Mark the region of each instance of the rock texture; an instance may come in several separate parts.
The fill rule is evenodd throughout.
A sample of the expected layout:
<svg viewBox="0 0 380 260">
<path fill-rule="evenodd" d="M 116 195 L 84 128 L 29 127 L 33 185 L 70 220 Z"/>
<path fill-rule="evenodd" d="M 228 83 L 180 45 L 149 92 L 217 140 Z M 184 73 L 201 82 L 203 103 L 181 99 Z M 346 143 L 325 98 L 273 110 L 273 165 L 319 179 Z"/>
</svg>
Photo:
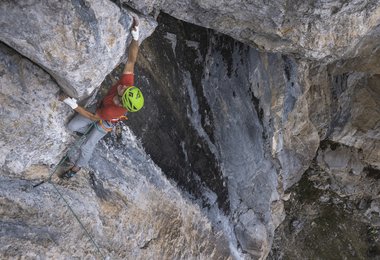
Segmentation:
<svg viewBox="0 0 380 260">
<path fill-rule="evenodd" d="M 358 164 L 374 167 L 379 160 L 376 145 L 379 133 L 376 119 L 361 131 L 351 123 L 359 119 L 363 122 L 368 122 L 377 117 L 377 87 L 366 88 L 372 95 L 361 95 L 363 99 L 355 97 L 363 86 L 346 78 L 358 78 L 358 73 L 335 75 L 331 73 L 331 67 L 282 55 L 261 53 L 228 38 L 208 31 L 198 34 L 188 25 L 159 17 L 159 23 L 163 24 L 143 46 L 139 62 L 140 70 L 144 75 L 139 82 L 149 95 L 154 95 L 148 87 L 158 88 L 160 93 L 172 93 L 150 99 L 149 104 L 158 109 L 158 114 L 151 114 L 149 110 L 141 112 L 144 117 L 132 119 L 129 124 L 142 139 L 147 150 L 162 169 L 179 169 L 173 177 L 189 189 L 192 183 L 197 183 L 197 177 L 218 195 L 219 206 L 223 204 L 224 195 L 208 172 L 208 163 L 196 171 L 197 176 L 193 177 L 183 170 L 188 165 L 200 165 L 199 157 L 189 156 L 187 148 L 197 142 L 197 154 L 216 160 L 220 166 L 220 178 L 227 187 L 230 216 L 235 229 L 237 240 L 243 251 L 254 258 L 265 258 L 273 240 L 274 230 L 285 217 L 282 198 L 286 199 L 285 191 L 298 182 L 313 161 L 322 140 L 327 139 L 334 140 L 338 133 L 361 146 L 353 149 L 368 149 L 358 160 Z M 177 160 L 162 159 L 162 150 L 166 154 L 166 144 L 161 140 L 167 140 Z M 187 126 L 188 131 L 193 128 L 198 137 L 183 136 L 182 125 Z M 163 125 L 171 127 L 157 139 L 157 130 Z M 370 74 L 360 74 L 362 81 L 374 77 Z M 153 50 L 158 46 L 162 50 L 159 54 Z M 164 73 L 160 76 L 155 73 L 163 68 Z M 370 196 L 376 198 L 376 188 Z M 332 161 L 339 161 L 337 153 Z M 341 131 L 342 126 L 351 130 Z M 203 191 L 195 190 L 196 195 Z M 162 109 L 158 103 L 165 104 Z M 376 211 L 375 201 L 372 209 Z M 368 186 L 362 185 L 362 191 Z M 365 101 L 365 106 L 358 104 Z M 188 108 L 182 107 L 185 102 Z"/>
<path fill-rule="evenodd" d="M 109 1 L 32 2 L 1 1 L 0 5 L 1 51 L 1 125 L 0 253 L 3 258 L 57 258 L 62 257 L 126 259 L 171 258 L 229 259 L 233 258 L 264 259 L 268 256 L 274 240 L 277 251 L 269 255 L 282 257 L 281 250 L 289 244 L 276 242 L 288 232 L 281 225 L 278 234 L 275 230 L 285 218 L 285 208 L 292 214 L 298 210 L 284 206 L 285 200 L 297 201 L 288 192 L 311 166 L 317 172 L 309 178 L 325 194 L 315 201 L 322 203 L 340 200 L 333 192 L 346 199 L 345 205 L 358 205 L 359 210 L 340 213 L 353 214 L 371 230 L 379 224 L 379 191 L 378 182 L 380 165 L 379 72 L 378 32 L 379 6 L 378 2 L 314 1 L 310 2 L 263 1 L 214 2 L 202 1 L 123 1 L 146 15 L 141 15 L 143 40 L 157 25 L 150 15 L 158 19 L 159 25 L 154 34 L 142 43 L 136 70 L 136 85 L 142 88 L 146 102 L 144 109 L 137 114 L 131 113 L 121 135 L 112 135 L 98 146 L 88 169 L 68 183 L 54 179 L 55 187 L 48 183 L 33 189 L 32 185 L 48 175 L 57 159 L 73 140 L 63 126 L 70 109 L 55 101 L 59 88 L 80 98 L 88 96 L 125 56 L 124 50 L 128 41 L 132 13 Z M 315 212 L 307 206 L 304 219 L 285 220 L 294 232 L 316 232 L 309 236 L 317 239 L 320 229 L 327 229 L 328 222 L 302 230 L 302 223 L 313 223 Z M 69 211 L 54 187 L 62 192 L 100 248 L 99 252 Z M 231 35 L 234 39 L 214 31 L 176 20 L 164 14 L 156 16 L 160 9 L 178 18 Z M 117 79 L 121 71 L 119 67 L 106 79 L 99 96 Z M 317 258 L 319 251 L 310 251 L 295 257 Z M 363 256 L 362 251 L 352 250 L 340 257 Z M 333 220 L 347 218 L 321 214 Z M 130 128 L 142 142 L 143 150 Z M 309 192 L 304 189 L 296 189 L 296 193 Z M 302 250 L 308 250 L 311 245 L 306 243 Z M 370 253 L 377 257 L 376 246 Z M 256 48 L 274 52 L 259 52 Z M 334 245 L 339 249 L 341 240 Z"/>
<path fill-rule="evenodd" d="M 357 58 L 361 59 L 363 63 L 367 63 L 365 58 L 370 58 L 374 70 L 379 71 L 379 60 L 373 56 L 379 56 L 378 46 L 379 34 L 380 5 L 377 0 L 361 1 L 343 1 L 339 0 L 327 1 L 294 1 L 290 2 L 285 0 L 277 1 L 194 1 L 182 0 L 178 1 L 166 0 L 145 1 L 123 0 L 128 4 L 145 13 L 161 10 L 179 19 L 221 32 L 249 45 L 254 46 L 266 51 L 286 53 L 313 59 L 330 61 L 343 59 L 351 60 Z"/>
<path fill-rule="evenodd" d="M 70 109 L 56 99 L 60 89 L 53 77 L 47 74 L 42 63 L 40 66 L 1 43 L 1 139 L 0 248 L 1 258 L 71 258 L 110 259 L 185 258 L 231 259 L 231 255 L 239 255 L 234 242 L 234 236 L 227 218 L 214 205 L 209 212 L 199 207 L 195 201 L 190 200 L 162 175 L 160 170 L 145 153 L 132 133 L 126 127 L 120 137 L 113 136 L 106 142 L 100 144 L 90 165 L 95 171 L 82 171 L 76 179 L 69 182 L 61 181 L 54 176 L 52 182 L 33 188 L 33 185 L 46 178 L 54 169 L 65 149 L 72 145 L 73 139 L 65 127 L 65 122 L 70 118 Z M 87 230 L 88 235 L 77 221 L 68 206 L 72 208 Z M 211 198 L 216 196 L 210 191 Z"/>
<path fill-rule="evenodd" d="M 100 85 L 104 78 L 120 61 L 125 51 L 127 42 L 129 38 L 132 15 L 122 11 L 113 3 L 107 0 L 97 1 L 84 1 L 80 0 L 70 1 L 63 1 L 50 0 L 48 1 L 1 1 L 0 6 L 0 25 L 1 31 L 0 40 L 45 69 L 69 95 L 79 98 L 89 96 Z M 145 38 L 153 31 L 156 24 L 152 19 L 142 19 L 143 28 L 141 34 L 141 39 Z"/>
<path fill-rule="evenodd" d="M 21 258 L 77 258 L 100 259 L 133 259 L 166 258 L 186 259 L 191 258 L 230 259 L 228 239 L 220 224 L 218 229 L 196 205 L 185 199 L 178 191 L 162 174 L 160 170 L 145 153 L 132 133 L 125 128 L 119 144 L 110 139 L 97 147 L 91 165 L 97 172 L 81 172 L 73 180 L 66 182 L 53 178 L 54 186 L 48 182 L 33 189 L 36 176 L 30 173 L 23 176 L 23 180 L 8 175 L 4 168 L 1 171 L 0 207 L 1 217 L 0 254 L 2 259 Z M 69 210 L 59 193 L 63 196 L 89 233 L 88 235 Z M 44 169 L 38 169 L 39 174 Z M 93 243 L 89 236 L 93 237 Z"/>
<path fill-rule="evenodd" d="M 272 249 L 268 259 L 312 259 L 316 258 L 327 259 L 378 259 L 380 251 L 380 227 L 371 225 L 365 215 L 371 205 L 366 201 L 358 201 L 342 197 L 328 189 L 322 189 L 323 185 L 328 185 L 328 181 L 322 181 L 317 177 L 324 172 L 317 169 L 311 169 L 305 173 L 301 181 L 292 188 L 290 198 L 285 204 L 287 214 L 287 218 L 276 231 L 276 235 Z"/>
<path fill-rule="evenodd" d="M 0 132 L 1 136 L 0 145 L 0 165 L 3 170 L 19 178 L 23 178 L 26 170 L 33 165 L 48 165 L 56 162 L 70 139 L 70 135 L 64 130 L 65 119 L 69 110 L 57 100 L 57 94 L 59 91 L 59 87 L 45 71 L 3 44 L 0 44 L 0 72 L 1 76 L 0 81 L 0 97 L 1 101 L 0 120 Z"/>
<path fill-rule="evenodd" d="M 380 183 L 377 181 L 380 177 L 374 168 L 364 162 L 363 157 L 365 157 L 365 153 L 362 149 L 357 149 L 337 143 L 332 143 L 327 145 L 319 150 L 317 160 L 319 167 L 321 167 L 326 174 L 324 180 L 329 179 L 329 184 L 328 188 L 332 190 L 343 197 L 349 196 L 353 199 L 375 197 L 380 193 Z"/>
<path fill-rule="evenodd" d="M 238 242 L 246 254 L 259 258 L 265 257 L 269 252 L 275 227 L 284 219 L 283 204 L 281 198 L 285 189 L 298 181 L 314 157 L 319 145 L 319 136 L 317 130 L 311 123 L 307 113 L 308 104 L 306 99 L 309 88 L 301 85 L 304 79 L 301 75 L 307 71 L 308 67 L 302 63 L 298 65 L 294 59 L 280 55 L 260 53 L 227 37 L 177 21 L 163 15 L 158 20 L 160 25 L 153 35 L 142 45 L 138 66 L 142 75 L 136 84 L 141 86 L 154 113 L 149 108 L 142 111 L 139 116 L 131 115 L 129 125 L 141 138 L 148 152 L 161 168 L 196 197 L 201 197 L 206 187 L 216 193 L 218 205 L 231 215 Z M 156 132 L 163 127 L 169 127 L 165 132 Z M 162 52 L 155 52 L 158 45 Z M 153 93 L 158 90 L 158 96 Z M 210 202 L 205 199 L 205 205 Z M 164 72 L 157 75 L 157 71 Z"/>
<path fill-rule="evenodd" d="M 380 86 L 379 81 L 380 77 L 378 75 L 358 74 L 357 73 L 346 75 L 343 79 L 343 88 L 335 93 L 338 106 L 335 107 L 336 111 L 334 122 L 336 122 L 331 130 L 330 139 L 337 142 L 362 150 L 364 156 L 363 160 L 367 163 L 380 168 Z"/>
</svg>

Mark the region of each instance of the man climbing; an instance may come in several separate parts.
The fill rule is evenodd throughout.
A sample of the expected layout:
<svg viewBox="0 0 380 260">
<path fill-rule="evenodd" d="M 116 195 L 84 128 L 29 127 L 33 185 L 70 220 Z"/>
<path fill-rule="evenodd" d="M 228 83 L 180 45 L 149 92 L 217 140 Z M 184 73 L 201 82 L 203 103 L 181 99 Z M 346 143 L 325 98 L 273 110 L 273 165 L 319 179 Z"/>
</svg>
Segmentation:
<svg viewBox="0 0 380 260">
<path fill-rule="evenodd" d="M 67 104 L 78 113 L 68 124 L 68 128 L 72 131 L 83 133 L 94 124 L 93 128 L 89 130 L 85 140 L 80 149 L 80 154 L 74 165 L 67 170 L 61 177 L 68 179 L 74 176 L 82 167 L 86 167 L 95 147 L 99 140 L 103 138 L 108 132 L 112 131 L 115 122 L 124 119 L 127 112 L 135 112 L 141 109 L 144 104 L 144 99 L 140 90 L 134 86 L 134 66 L 136 62 L 138 51 L 139 26 L 137 18 L 133 16 L 133 22 L 131 30 L 132 40 L 128 52 L 128 59 L 120 79 L 116 84 L 112 86 L 103 100 L 100 107 L 93 113 L 78 105 L 76 99 L 61 94 L 60 100 Z"/>
</svg>

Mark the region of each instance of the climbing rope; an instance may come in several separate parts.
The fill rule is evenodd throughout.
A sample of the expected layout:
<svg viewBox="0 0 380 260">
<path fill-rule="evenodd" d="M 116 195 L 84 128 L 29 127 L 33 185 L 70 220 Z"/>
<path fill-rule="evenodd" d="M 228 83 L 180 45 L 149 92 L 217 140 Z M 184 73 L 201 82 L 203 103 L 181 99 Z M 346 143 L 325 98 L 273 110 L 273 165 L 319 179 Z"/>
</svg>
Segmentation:
<svg viewBox="0 0 380 260">
<path fill-rule="evenodd" d="M 62 193 L 61 193 L 53 182 L 50 182 L 53 186 L 61 198 L 62 198 L 66 205 L 74 216 L 82 228 L 85 232 L 87 236 L 88 236 L 100 255 L 105 259 L 105 257 L 102 253 L 99 247 L 94 239 L 89 232 L 88 232 L 83 223 L 82 223 L 77 215 L 69 204 L 67 200 L 63 197 Z"/>
<path fill-rule="evenodd" d="M 76 147 L 82 145 L 88 132 L 90 131 L 95 124 L 97 122 L 93 122 L 83 134 L 68 150 L 65 154 L 65 155 L 54 168 L 50 175 L 49 174 L 48 178 L 32 186 L 35 188 L 46 182 L 50 182 L 52 177 L 56 172 L 63 162 L 65 162 L 68 157 L 68 154 Z"/>
<path fill-rule="evenodd" d="M 100 255 L 105 259 L 105 257 L 101 251 L 100 248 L 94 239 L 85 227 L 83 223 L 81 221 L 78 216 L 68 202 L 63 196 L 56 185 L 52 182 L 51 183 L 52 176 L 56 173 L 57 169 L 61 166 L 61 164 L 65 162 L 68 157 L 68 155 L 71 151 L 73 149 L 79 145 L 79 146 L 84 142 L 86 134 L 90 131 L 95 124 L 95 122 L 93 122 L 78 140 L 69 148 L 65 155 L 54 168 L 52 172 L 48 177 L 48 178 L 35 185 L 33 185 L 33 188 L 37 187 L 44 183 L 48 182 L 48 183 L 52 184 L 56 191 L 62 199 L 84 231 L 97 250 Z"/>
</svg>

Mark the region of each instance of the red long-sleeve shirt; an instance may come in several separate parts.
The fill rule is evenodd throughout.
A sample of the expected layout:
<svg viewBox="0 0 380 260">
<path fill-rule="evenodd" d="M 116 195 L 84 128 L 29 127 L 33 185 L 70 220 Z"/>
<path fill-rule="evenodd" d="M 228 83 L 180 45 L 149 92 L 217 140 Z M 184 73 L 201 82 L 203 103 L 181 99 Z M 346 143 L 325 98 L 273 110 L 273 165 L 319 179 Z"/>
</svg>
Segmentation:
<svg viewBox="0 0 380 260">
<path fill-rule="evenodd" d="M 117 89 L 120 85 L 127 86 L 133 86 L 134 84 L 134 74 L 122 74 L 122 75 L 119 81 L 114 85 L 110 89 L 107 94 L 102 101 L 101 107 L 97 109 L 96 113 L 104 120 L 110 121 L 113 120 L 118 119 L 122 116 L 125 115 L 128 110 L 123 107 L 119 106 L 114 103 L 113 98 L 117 95 L 118 95 Z"/>
</svg>

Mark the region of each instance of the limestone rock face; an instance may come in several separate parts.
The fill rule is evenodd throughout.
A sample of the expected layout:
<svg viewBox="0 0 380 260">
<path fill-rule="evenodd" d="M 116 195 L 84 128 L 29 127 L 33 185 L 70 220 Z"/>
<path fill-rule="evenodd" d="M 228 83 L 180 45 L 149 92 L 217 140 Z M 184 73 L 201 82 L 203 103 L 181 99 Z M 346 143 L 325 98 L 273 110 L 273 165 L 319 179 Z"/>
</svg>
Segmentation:
<svg viewBox="0 0 380 260">
<path fill-rule="evenodd" d="M 141 111 L 141 117 L 131 117 L 130 126 L 142 139 L 147 150 L 162 169 L 176 169 L 173 178 L 182 183 L 193 193 L 202 193 L 191 186 L 199 178 L 218 195 L 219 206 L 225 205 L 223 193 L 226 189 L 220 189 L 220 179 L 227 188 L 230 215 L 234 216 L 233 223 L 237 240 L 243 251 L 253 258 L 265 258 L 273 240 L 274 230 L 284 218 L 284 209 L 282 199 L 286 199 L 285 191 L 298 182 L 313 161 L 322 140 L 334 137 L 341 127 L 347 127 L 353 133 L 359 133 L 343 114 L 356 118 L 352 110 L 363 109 L 362 105 L 354 106 L 355 95 L 350 94 L 361 89 L 358 84 L 344 80 L 348 75 L 332 75 L 329 66 L 278 54 L 262 53 L 217 34 L 207 31 L 196 33 L 193 27 L 182 23 L 168 20 L 159 16 L 161 25 L 142 47 L 139 65 L 143 75 L 139 82 L 147 95 L 147 99 L 156 112 L 152 114 L 149 110 Z M 360 135 L 351 135 L 346 138 L 357 138 L 357 142 L 372 147 L 378 133 L 376 120 Z M 379 158 L 373 160 L 365 159 L 367 153 L 363 153 L 364 157 L 356 157 L 358 165 L 375 165 Z M 376 118 L 376 101 L 365 103 L 370 109 L 367 119 Z M 220 167 L 210 172 L 211 166 L 200 160 L 204 156 L 219 163 Z M 196 166 L 197 177 L 192 177 L 186 169 L 188 164 Z M 160 133 L 158 139 L 156 130 L 163 126 L 170 126 L 165 133 Z M 152 85 L 159 90 L 160 95 L 154 96 L 150 89 Z M 337 163 L 339 155 L 333 153 L 332 162 Z M 376 154 L 378 149 L 373 147 L 368 155 Z M 195 143 L 197 156 L 190 153 Z M 371 78 L 372 74 L 361 74 L 365 78 Z M 378 91 L 372 89 L 374 100 Z M 356 78 L 357 73 L 352 73 L 350 77 Z M 154 52 L 158 45 L 161 52 Z M 369 136 L 376 136 L 370 142 Z M 183 134 L 185 126 L 188 134 Z M 197 136 L 192 139 L 193 131 Z M 376 191 L 368 196 L 375 196 Z"/>
<path fill-rule="evenodd" d="M 364 156 L 363 161 L 380 169 L 380 113 L 379 109 L 380 105 L 380 86 L 379 82 L 380 78 L 378 75 L 358 74 L 354 73 L 349 75 L 344 79 L 346 88 L 335 94 L 340 108 L 336 108 L 336 114 L 334 118 L 330 135 L 332 140 L 362 150 Z"/>
<path fill-rule="evenodd" d="M 0 1 L 0 25 L 1 31 L 0 40 L 38 64 L 50 74 L 65 91 L 71 96 L 79 98 L 87 96 L 93 92 L 101 83 L 106 75 L 120 62 L 130 38 L 131 15 L 121 11 L 115 4 L 107 0 L 95 1 L 62 1 L 51 0 L 47 1 Z M 156 24 L 152 19 L 147 20 L 142 18 L 143 27 L 141 34 L 141 39 L 145 38 L 153 31 Z"/>
<path fill-rule="evenodd" d="M 275 260 L 278 259 L 312 259 L 316 258 L 327 259 L 377 259 L 379 255 L 380 243 L 380 230 L 378 212 L 378 200 L 372 200 L 365 199 L 353 200 L 346 197 L 342 197 L 328 188 L 323 189 L 323 185 L 328 185 L 328 181 L 318 177 L 322 171 L 313 167 L 306 172 L 300 182 L 295 185 L 291 188 L 291 194 L 289 199 L 285 204 L 287 215 L 286 220 L 277 228 L 271 252 L 267 259 Z M 377 227 L 375 224 L 375 219 L 377 222 Z"/>
<path fill-rule="evenodd" d="M 378 27 L 380 16 L 380 6 L 377 0 L 363 1 L 295 1 L 289 2 L 284 0 L 276 1 L 193 1 L 183 0 L 179 1 L 165 0 L 145 1 L 123 0 L 127 3 L 141 11 L 147 13 L 157 10 L 161 10 L 179 19 L 221 32 L 249 45 L 254 46 L 266 51 L 297 54 L 302 57 L 320 60 L 324 59 L 330 61 L 345 58 L 349 64 L 352 58 L 360 58 L 364 64 L 366 59 L 370 58 L 373 69 L 379 72 L 379 65 L 377 43 L 380 37 Z M 377 63 L 377 68 L 372 64 Z"/>
<path fill-rule="evenodd" d="M 48 177 L 64 153 L 75 142 L 64 126 L 71 114 L 71 109 L 57 100 L 60 89 L 48 72 L 54 74 L 44 66 L 50 61 L 43 57 L 40 62 L 26 58 L 1 43 L 0 59 L 1 79 L 1 115 L 0 164 L 1 168 L 0 217 L 1 234 L 0 239 L 0 258 L 64 258 L 119 259 L 184 258 L 231 259 L 231 255 L 238 255 L 230 225 L 227 218 L 213 205 L 212 213 L 204 210 L 186 196 L 162 175 L 161 171 L 146 154 L 133 134 L 125 127 L 121 137 L 112 136 L 106 141 L 99 145 L 89 166 L 93 171 L 84 170 L 69 182 L 62 181 L 54 175 L 52 181 L 55 185 L 49 183 L 33 188 L 33 185 Z M 68 206 L 69 204 L 88 232 L 79 224 Z M 36 34 L 47 28 L 38 25 Z M 34 51 L 30 50 L 29 56 L 34 56 Z M 64 72 L 64 65 L 57 65 Z M 86 8 L 82 1 L 80 8 Z M 85 59 L 77 61 L 85 64 Z M 81 68 L 77 72 L 87 72 Z M 46 47 L 40 45 L 41 51 Z M 122 50 L 120 56 L 125 55 Z"/>
<path fill-rule="evenodd" d="M 311 164 L 322 172 L 311 177 L 326 194 L 317 200 L 322 203 L 331 200 L 325 196 L 332 191 L 342 197 L 360 202 L 358 216 L 366 217 L 369 225 L 378 225 L 379 201 L 380 124 L 379 51 L 379 5 L 377 1 L 354 2 L 326 1 L 305 2 L 271 1 L 121 1 L 146 14 L 141 16 L 142 42 L 136 67 L 136 85 L 143 90 L 146 106 L 138 113 L 129 113 L 129 120 L 118 135 L 112 134 L 97 146 L 89 167 L 68 183 L 57 178 L 36 188 L 31 187 L 48 175 L 74 138 L 64 129 L 71 110 L 56 99 L 59 89 L 79 98 L 87 97 L 113 69 L 99 93 L 104 93 L 120 75 L 122 66 L 115 68 L 124 58 L 133 14 L 110 1 L 30 1 L 24 2 L 2 1 L 0 5 L 0 76 L 1 123 L 0 156 L 1 175 L 0 192 L 1 257 L 6 258 L 57 258 L 61 257 L 130 259 L 172 258 L 229 259 L 233 258 L 266 259 L 276 237 L 275 230 L 285 218 L 285 203 L 291 196 L 286 192 L 298 183 Z M 57 191 L 62 193 L 93 237 L 93 243 L 69 210 Z M 219 31 L 198 27 L 162 14 L 157 16 L 159 9 L 180 19 Z M 292 230 L 302 230 L 301 220 L 290 221 Z M 145 39 L 156 27 L 157 23 L 151 15 L 158 19 L 159 25 L 151 37 Z M 314 218 L 314 208 L 308 207 L 307 214 Z M 311 250 L 306 254 L 308 258 L 315 258 Z M 317 228 L 316 232 L 309 237 L 318 238 Z"/>
<path fill-rule="evenodd" d="M 343 197 L 349 196 L 351 199 L 370 198 L 375 198 L 380 191 L 380 185 L 377 180 L 380 176 L 378 172 L 373 167 L 366 164 L 364 158 L 366 153 L 362 150 L 336 143 L 327 144 L 327 145 L 319 150 L 317 160 L 318 164 L 324 171 L 326 173 L 321 179 L 329 180 L 330 184 L 323 189 L 329 188 Z"/>
<path fill-rule="evenodd" d="M 59 88 L 50 75 L 27 59 L 21 56 L 13 50 L 0 43 L 0 74 L 2 75 L 0 79 L 0 97 L 1 101 L 0 120 L 0 131 L 1 135 L 0 146 L 0 167 L 5 170 L 21 178 L 24 176 L 23 172 L 32 165 L 48 164 L 55 163 L 59 156 L 65 148 L 65 144 L 70 140 L 70 136 L 64 128 L 65 120 L 69 109 L 56 99 Z"/>
<path fill-rule="evenodd" d="M 228 239 L 221 227 L 217 228 L 201 210 L 198 206 L 183 198 L 176 188 L 163 176 L 160 170 L 147 156 L 134 136 L 128 129 L 124 129 L 120 144 L 110 140 L 99 145 L 90 164 L 96 171 L 91 173 L 82 171 L 69 182 L 60 181 L 55 176 L 52 180 L 55 186 L 48 182 L 33 189 L 34 180 L 25 180 L 34 176 L 26 174 L 23 180 L 10 176 L 2 167 L 0 186 L 0 209 L 1 215 L 0 224 L 2 232 L 0 239 L 0 256 L 4 259 L 24 257 L 41 258 L 135 259 L 169 258 L 184 259 L 191 258 L 230 259 Z M 82 228 L 59 194 L 66 200 L 89 234 Z"/>
<path fill-rule="evenodd" d="M 203 184 L 217 194 L 216 203 L 232 216 L 237 240 L 247 257 L 254 256 L 263 259 L 269 252 L 275 227 L 280 224 L 284 217 L 282 198 L 285 190 L 300 179 L 314 157 L 319 145 L 320 137 L 308 114 L 310 85 L 303 86 L 309 67 L 291 58 L 276 54 L 260 53 L 254 49 L 221 35 L 185 24 L 161 15 L 158 20 L 160 24 L 155 32 L 142 46 L 138 64 L 140 72 L 144 74 L 136 83 L 143 88 L 147 103 L 152 109 L 143 109 L 138 116 L 130 115 L 129 125 L 141 138 L 147 151 L 163 170 L 175 173 L 171 176 L 187 190 L 196 196 L 202 197 Z M 160 93 L 155 95 L 152 86 Z M 161 128 L 168 129 L 163 132 L 156 130 Z M 162 51 L 156 52 L 157 47 Z"/>
</svg>

